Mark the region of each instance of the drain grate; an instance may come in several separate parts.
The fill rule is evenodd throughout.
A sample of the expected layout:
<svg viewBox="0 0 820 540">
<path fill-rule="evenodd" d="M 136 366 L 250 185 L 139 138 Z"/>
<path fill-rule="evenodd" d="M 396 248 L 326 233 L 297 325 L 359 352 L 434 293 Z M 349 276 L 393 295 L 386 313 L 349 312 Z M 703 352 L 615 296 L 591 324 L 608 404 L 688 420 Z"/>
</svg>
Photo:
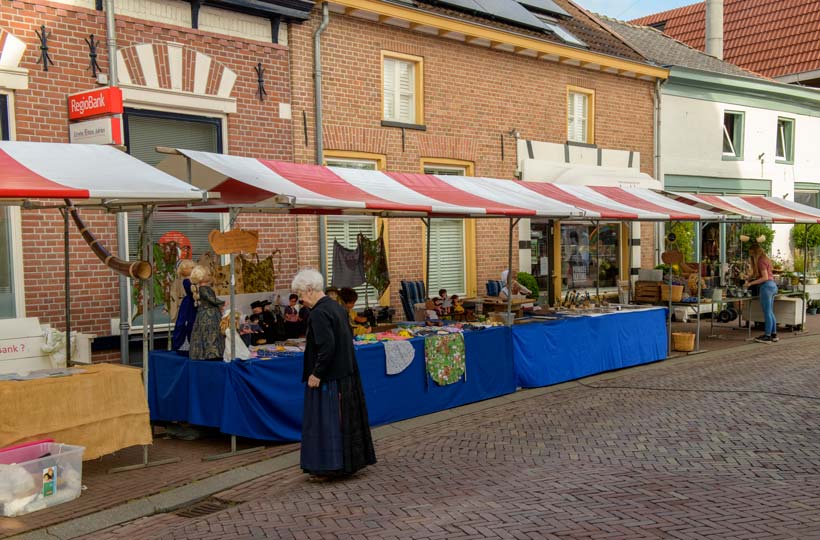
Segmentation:
<svg viewBox="0 0 820 540">
<path fill-rule="evenodd" d="M 216 498 L 211 497 L 198 502 L 173 512 L 174 515 L 185 518 L 196 518 L 206 516 L 226 509 L 232 506 L 232 503 Z"/>
</svg>

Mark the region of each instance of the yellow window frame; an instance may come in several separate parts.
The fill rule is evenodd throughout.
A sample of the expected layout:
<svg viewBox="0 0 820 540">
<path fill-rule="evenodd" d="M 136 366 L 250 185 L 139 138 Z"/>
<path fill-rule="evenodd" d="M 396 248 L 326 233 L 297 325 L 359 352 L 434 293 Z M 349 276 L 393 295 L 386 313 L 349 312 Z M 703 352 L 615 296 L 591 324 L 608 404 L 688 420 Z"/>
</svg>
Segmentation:
<svg viewBox="0 0 820 540">
<path fill-rule="evenodd" d="M 569 107 L 571 94 L 582 94 L 587 96 L 589 105 L 587 115 L 587 135 L 585 143 L 590 144 L 595 144 L 595 91 L 591 89 L 575 86 L 567 85 L 566 96 L 567 110 Z M 569 121 L 569 114 L 567 111 L 566 125 L 568 131 Z M 567 130 L 567 140 L 569 134 Z"/>
<path fill-rule="evenodd" d="M 380 117 L 385 121 L 397 121 L 384 118 L 384 62 L 386 58 L 414 63 L 415 67 L 414 79 L 415 85 L 414 91 L 415 113 L 414 123 L 420 125 L 424 124 L 424 101 L 423 97 L 424 81 L 424 61 L 423 57 L 390 51 L 382 50 L 380 54 L 380 92 L 381 98 Z"/>
<path fill-rule="evenodd" d="M 465 293 L 467 297 L 477 297 L 477 273 L 476 250 L 476 223 L 474 218 L 464 219 L 464 246 L 465 268 Z M 424 173 L 426 167 L 463 167 L 467 176 L 475 176 L 475 164 L 471 161 L 443 158 L 420 158 L 420 172 Z M 423 275 L 424 282 L 428 284 L 427 269 L 427 247 L 426 242 L 427 226 L 422 224 L 422 253 Z"/>
</svg>

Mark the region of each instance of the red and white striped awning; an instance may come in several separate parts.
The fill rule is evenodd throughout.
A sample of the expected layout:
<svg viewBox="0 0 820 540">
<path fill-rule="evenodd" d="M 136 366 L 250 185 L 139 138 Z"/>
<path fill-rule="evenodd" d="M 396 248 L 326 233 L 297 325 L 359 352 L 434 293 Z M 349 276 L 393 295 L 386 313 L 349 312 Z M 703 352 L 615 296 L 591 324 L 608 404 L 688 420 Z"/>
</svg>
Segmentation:
<svg viewBox="0 0 820 540">
<path fill-rule="evenodd" d="M 777 223 L 800 223 L 811 224 L 820 223 L 820 210 L 812 207 L 777 197 L 751 196 L 728 196 L 701 194 L 675 193 L 668 194 L 678 201 L 695 207 L 737 216 L 741 219 Z"/>
<path fill-rule="evenodd" d="M 628 189 L 609 187 L 561 186 L 551 184 L 473 177 L 396 173 L 290 163 L 179 149 L 179 155 L 168 157 L 158 167 L 205 190 L 221 193 L 214 205 L 276 210 L 297 213 L 367 213 L 385 215 L 520 217 L 543 217 L 560 219 L 669 220 L 720 220 L 720 215 L 679 203 L 647 189 Z"/>
<path fill-rule="evenodd" d="M 0 141 L 0 200 L 11 201 L 20 201 L 28 199 L 61 199 L 92 200 L 109 204 L 172 201 L 201 201 L 208 193 L 165 173 L 113 147 L 97 145 Z"/>
</svg>

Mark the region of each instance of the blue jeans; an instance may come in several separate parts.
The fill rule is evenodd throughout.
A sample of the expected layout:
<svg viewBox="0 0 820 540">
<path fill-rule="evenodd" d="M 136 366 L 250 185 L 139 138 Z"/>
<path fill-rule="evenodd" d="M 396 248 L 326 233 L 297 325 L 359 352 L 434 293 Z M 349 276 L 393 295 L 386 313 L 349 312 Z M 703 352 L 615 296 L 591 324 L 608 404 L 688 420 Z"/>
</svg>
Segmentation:
<svg viewBox="0 0 820 540">
<path fill-rule="evenodd" d="M 773 306 L 774 297 L 778 290 L 778 288 L 774 281 L 770 280 L 763 283 L 760 287 L 760 297 L 761 307 L 763 312 L 765 325 L 765 335 L 770 336 L 776 333 L 776 321 Z"/>
</svg>

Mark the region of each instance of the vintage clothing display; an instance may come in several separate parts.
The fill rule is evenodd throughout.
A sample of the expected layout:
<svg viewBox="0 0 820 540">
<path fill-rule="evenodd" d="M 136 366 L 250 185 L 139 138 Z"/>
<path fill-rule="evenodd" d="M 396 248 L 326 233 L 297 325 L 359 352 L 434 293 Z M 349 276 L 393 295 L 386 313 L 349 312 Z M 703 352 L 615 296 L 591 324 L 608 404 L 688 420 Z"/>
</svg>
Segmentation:
<svg viewBox="0 0 820 540">
<path fill-rule="evenodd" d="M 172 349 L 181 352 L 187 353 L 190 348 L 190 340 L 196 316 L 196 308 L 191 287 L 191 281 L 186 278 L 180 281 L 184 292 L 178 308 L 172 336 Z"/>
<path fill-rule="evenodd" d="M 459 381 L 463 376 L 466 382 L 466 359 L 464 339 L 463 334 L 455 333 L 447 335 L 438 335 L 428 336 L 425 340 L 425 358 L 427 374 L 440 386 L 448 385 Z"/>
<path fill-rule="evenodd" d="M 203 360 L 222 359 L 225 345 L 224 335 L 220 332 L 221 312 L 225 302 L 218 298 L 211 287 L 203 285 L 198 287 L 197 312 L 191 335 L 189 355 L 192 360 Z"/>
<path fill-rule="evenodd" d="M 386 249 L 383 236 L 384 230 L 384 224 L 382 224 L 378 238 L 374 240 L 370 240 L 360 233 L 357 237 L 358 249 L 361 251 L 366 283 L 374 287 L 377 291 L 380 298 L 389 286 L 390 282 Z"/>
<path fill-rule="evenodd" d="M 354 249 L 349 249 L 341 245 L 338 241 L 334 239 L 333 250 L 333 261 L 331 285 L 339 289 L 347 287 L 354 288 L 362 285 L 365 281 L 365 277 L 362 253 L 360 246 L 358 246 Z"/>
<path fill-rule="evenodd" d="M 322 297 L 313 307 L 308 323 L 303 364 L 302 382 L 307 382 L 311 374 L 321 380 L 319 388 L 305 387 L 301 453 L 301 467 L 306 472 L 314 474 L 351 474 L 368 465 L 377 462 L 370 432 L 367 411 L 353 344 L 353 337 L 344 307 L 327 297 Z"/>
<path fill-rule="evenodd" d="M 240 255 L 237 259 L 237 265 L 240 269 L 243 281 L 243 286 L 242 293 L 258 293 L 271 291 L 275 291 L 276 273 L 276 265 L 274 261 L 275 256 L 281 258 L 281 253 L 276 249 L 272 254 L 262 259 L 261 260 L 257 254 L 253 254 L 253 259 Z"/>
</svg>

